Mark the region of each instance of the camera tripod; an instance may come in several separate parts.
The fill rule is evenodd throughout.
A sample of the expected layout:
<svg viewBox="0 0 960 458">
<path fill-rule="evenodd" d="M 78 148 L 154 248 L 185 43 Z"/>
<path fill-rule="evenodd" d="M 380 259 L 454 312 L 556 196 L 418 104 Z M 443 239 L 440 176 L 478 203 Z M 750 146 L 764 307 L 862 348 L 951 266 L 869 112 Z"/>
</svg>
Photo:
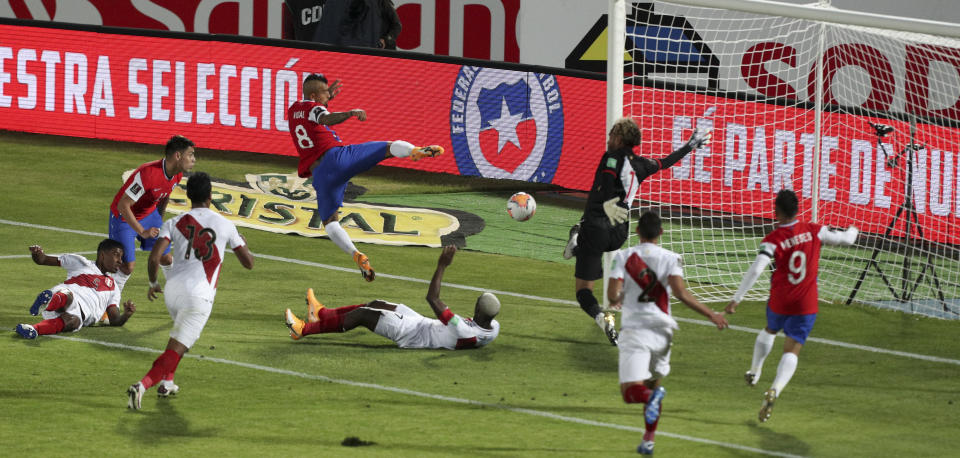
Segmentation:
<svg viewBox="0 0 960 458">
<path fill-rule="evenodd" d="M 922 267 L 916 278 L 910 278 L 914 268 L 912 258 L 920 248 L 911 241 L 914 230 L 919 237 L 919 243 L 923 243 L 924 237 L 923 227 L 919 223 L 916 209 L 913 198 L 913 176 L 915 156 L 923 147 L 915 143 L 915 121 L 911 119 L 910 143 L 895 156 L 890 157 L 883 142 L 883 137 L 894 130 L 889 126 L 871 124 L 876 131 L 878 145 L 883 152 L 887 167 L 897 167 L 901 157 L 906 156 L 907 166 L 903 201 L 884 232 L 882 240 L 889 240 L 892 233 L 898 222 L 903 218 L 903 259 L 899 291 L 894 285 L 877 260 L 879 254 L 884 245 L 881 241 L 877 243 L 870 259 L 862 271 L 846 303 L 851 304 L 858 292 L 870 267 L 874 267 L 896 301 L 903 303 L 910 302 L 917 289 L 929 273 L 944 311 L 951 312 L 945 301 L 939 278 L 934 264 L 932 251 L 928 250 L 925 262 L 921 262 Z"/>
</svg>

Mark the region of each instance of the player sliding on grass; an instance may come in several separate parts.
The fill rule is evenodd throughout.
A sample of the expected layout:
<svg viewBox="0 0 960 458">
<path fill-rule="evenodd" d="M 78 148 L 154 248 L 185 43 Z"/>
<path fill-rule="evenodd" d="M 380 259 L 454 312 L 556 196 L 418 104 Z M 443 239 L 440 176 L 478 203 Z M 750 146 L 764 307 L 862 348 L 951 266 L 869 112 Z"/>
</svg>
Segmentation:
<svg viewBox="0 0 960 458">
<path fill-rule="evenodd" d="M 405 305 L 378 300 L 364 304 L 354 305 L 332 309 L 326 308 L 315 299 L 312 289 L 307 290 L 308 320 L 307 324 L 294 315 L 289 308 L 285 310 L 285 318 L 291 336 L 295 341 L 306 335 L 321 333 L 340 333 L 362 326 L 382 336 L 392 340 L 401 348 L 462 349 L 479 348 L 492 342 L 499 334 L 500 324 L 494 319 L 500 308 L 499 300 L 492 293 L 483 293 L 477 299 L 473 318 L 465 318 L 453 313 L 439 297 L 441 282 L 446 267 L 450 265 L 456 251 L 455 246 L 447 246 L 442 250 L 437 267 L 428 289 L 427 300 L 438 319 L 426 318 Z"/>
<path fill-rule="evenodd" d="M 701 303 L 686 289 L 680 255 L 656 245 L 663 231 L 660 216 L 648 211 L 640 217 L 637 227 L 640 245 L 616 252 L 612 266 L 607 293 L 611 305 L 621 307 L 622 315 L 619 345 L 619 377 L 622 396 L 626 403 L 645 403 L 645 434 L 637 451 L 642 454 L 653 454 L 655 434 L 662 408 L 662 402 L 666 392 L 659 382 L 670 372 L 670 348 L 674 330 L 678 327 L 671 313 L 670 300 L 671 293 L 687 306 L 705 316 L 722 331 L 728 324 L 722 313 L 715 312 Z"/>
<path fill-rule="evenodd" d="M 580 306 L 604 331 L 611 344 L 617 345 L 617 334 L 613 312 L 603 313 L 593 291 L 594 282 L 603 276 L 602 255 L 606 252 L 619 249 L 627 239 L 628 227 L 628 210 L 642 182 L 648 177 L 671 166 L 682 159 L 693 150 L 709 143 L 711 131 L 695 130 L 685 145 L 660 160 L 637 156 L 632 150 L 641 143 L 641 132 L 633 118 L 620 118 L 611 129 L 607 145 L 607 151 L 602 157 L 595 173 L 595 177 L 587 198 L 586 208 L 580 221 L 571 228 L 569 240 L 563 252 L 563 259 L 569 259 L 576 256 L 575 275 L 576 298 Z"/>
<path fill-rule="evenodd" d="M 771 388 L 766 391 L 759 414 L 759 422 L 765 422 L 770 418 L 774 403 L 795 372 L 799 353 L 813 327 L 818 311 L 818 299 L 817 280 L 821 244 L 838 245 L 853 245 L 858 235 L 858 230 L 853 226 L 842 232 L 835 232 L 822 225 L 797 221 L 798 199 L 792 190 L 780 190 L 776 196 L 774 214 L 779 225 L 762 240 L 759 253 L 747 272 L 733 298 L 726 308 L 727 313 L 734 313 L 747 292 L 772 260 L 775 266 L 771 278 L 771 287 L 766 311 L 767 327 L 759 332 L 755 342 L 751 367 L 744 376 L 748 385 L 755 386 L 759 379 L 764 360 L 772 349 L 776 335 L 782 328 L 786 336 L 783 351 Z"/>
<path fill-rule="evenodd" d="M 186 193 L 192 204 L 192 209 L 165 222 L 159 232 L 158 239 L 148 258 L 148 278 L 150 282 L 148 297 L 151 301 L 160 293 L 164 293 L 166 306 L 174 322 L 166 349 L 153 363 L 152 367 L 142 379 L 128 388 L 128 408 L 141 409 L 143 395 L 148 388 L 159 383 L 157 396 L 164 397 L 178 393 L 179 387 L 173 381 L 175 372 L 182 357 L 198 339 L 211 313 L 227 245 L 231 246 L 241 265 L 248 269 L 253 269 L 254 259 L 234 224 L 210 208 L 212 186 L 208 174 L 200 172 L 188 178 Z M 163 253 L 172 243 L 174 258 L 163 287 L 158 282 L 157 275 Z"/>
<path fill-rule="evenodd" d="M 334 130 L 329 127 L 355 117 L 360 121 L 366 120 L 367 116 L 364 110 L 358 109 L 342 112 L 328 112 L 326 105 L 340 90 L 339 79 L 329 86 L 326 77 L 321 74 L 311 74 L 303 82 L 303 95 L 305 99 L 294 103 L 288 109 L 289 130 L 299 154 L 298 175 L 305 178 L 311 176 L 317 199 L 317 215 L 322 218 L 325 231 L 331 240 L 347 254 L 352 255 L 366 281 L 374 281 L 375 274 L 367 256 L 358 251 L 344 229 L 340 226 L 338 213 L 348 181 L 354 176 L 368 170 L 383 160 L 393 157 L 409 157 L 414 161 L 443 154 L 444 148 L 436 146 L 415 147 L 406 141 L 398 140 L 390 142 L 382 141 L 353 144 L 344 144 Z"/>
<path fill-rule="evenodd" d="M 63 267 L 67 272 L 67 277 L 64 282 L 40 293 L 30 308 L 31 315 L 42 315 L 44 320 L 35 324 L 18 324 L 14 330 L 25 339 L 34 339 L 39 335 L 46 335 L 64 332 L 77 331 L 83 327 L 95 324 L 104 313 L 108 314 L 111 326 L 122 326 L 136 310 L 134 303 L 128 300 L 123 306 L 123 312 L 119 312 L 120 290 L 112 275 L 117 273 L 123 257 L 123 245 L 113 239 L 105 239 L 98 245 L 96 261 L 92 262 L 82 256 L 74 254 L 64 254 L 58 257 L 46 255 L 41 246 L 36 245 L 29 247 L 33 261 L 39 265 Z"/>
</svg>

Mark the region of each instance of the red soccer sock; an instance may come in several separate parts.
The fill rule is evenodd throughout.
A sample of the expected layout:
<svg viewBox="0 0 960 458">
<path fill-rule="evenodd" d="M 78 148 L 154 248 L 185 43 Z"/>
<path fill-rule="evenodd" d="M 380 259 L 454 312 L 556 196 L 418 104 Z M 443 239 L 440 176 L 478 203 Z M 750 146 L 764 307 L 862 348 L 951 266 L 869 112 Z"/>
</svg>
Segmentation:
<svg viewBox="0 0 960 458">
<path fill-rule="evenodd" d="M 626 403 L 646 403 L 649 399 L 650 394 L 653 393 L 651 389 L 642 384 L 635 384 L 637 385 L 632 385 L 622 393 L 623 398 Z"/>
<path fill-rule="evenodd" d="M 64 323 L 61 317 L 45 320 L 35 324 L 33 326 L 39 335 L 45 335 L 56 334 L 64 329 Z"/>
<path fill-rule="evenodd" d="M 53 295 L 46 308 L 47 311 L 54 311 L 66 306 L 70 297 L 62 292 L 58 292 Z"/>
<path fill-rule="evenodd" d="M 319 322 L 305 323 L 304 327 L 302 331 L 302 335 L 308 335 L 322 333 L 337 333 L 344 332 L 343 325 L 345 314 L 338 313 L 338 309 L 322 309 L 318 315 Z"/>
<path fill-rule="evenodd" d="M 365 305 L 366 304 L 357 304 L 359 305 L 354 305 L 346 306 L 334 309 L 333 310 L 339 315 L 343 315 L 349 312 Z"/>
<path fill-rule="evenodd" d="M 643 440 L 647 440 L 650 441 L 654 440 L 655 434 L 658 425 L 659 419 L 658 415 L 658 420 L 652 423 L 645 423 L 645 432 L 643 436 Z M 663 403 L 661 402 L 659 409 L 662 416 Z"/>
<path fill-rule="evenodd" d="M 168 349 L 155 360 L 151 369 L 140 381 L 144 388 L 148 389 L 161 379 L 164 375 L 174 373 L 182 356 L 172 350 Z"/>
</svg>

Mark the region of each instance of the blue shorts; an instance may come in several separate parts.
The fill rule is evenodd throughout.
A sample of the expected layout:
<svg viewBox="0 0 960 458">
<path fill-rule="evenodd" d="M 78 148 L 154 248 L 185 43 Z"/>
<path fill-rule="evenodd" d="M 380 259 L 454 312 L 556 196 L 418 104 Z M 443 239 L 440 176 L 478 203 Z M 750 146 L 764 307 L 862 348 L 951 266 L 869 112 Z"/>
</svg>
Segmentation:
<svg viewBox="0 0 960 458">
<path fill-rule="evenodd" d="M 767 308 L 767 328 L 775 333 L 782 329 L 786 335 L 803 345 L 812 330 L 817 314 L 817 313 L 801 315 L 782 315 L 772 311 L 768 306 Z"/>
<path fill-rule="evenodd" d="M 318 215 L 324 222 L 334 215 L 342 205 L 344 193 L 349 180 L 358 174 L 368 170 L 386 158 L 387 148 L 387 142 L 368 142 L 359 144 L 347 145 L 332 148 L 326 151 L 319 163 L 312 171 L 312 184 L 316 192 Z"/>
<path fill-rule="evenodd" d="M 151 251 L 157 239 L 156 238 L 144 239 L 139 236 L 130 225 L 125 222 L 119 217 L 115 217 L 111 211 L 109 219 L 109 238 L 113 239 L 121 243 L 124 247 L 123 262 L 131 262 L 135 261 L 135 242 L 139 239 L 142 251 Z M 158 211 L 155 210 L 139 221 L 144 228 L 160 227 L 162 224 L 162 219 Z M 170 247 L 168 246 L 164 254 L 169 253 Z"/>
</svg>

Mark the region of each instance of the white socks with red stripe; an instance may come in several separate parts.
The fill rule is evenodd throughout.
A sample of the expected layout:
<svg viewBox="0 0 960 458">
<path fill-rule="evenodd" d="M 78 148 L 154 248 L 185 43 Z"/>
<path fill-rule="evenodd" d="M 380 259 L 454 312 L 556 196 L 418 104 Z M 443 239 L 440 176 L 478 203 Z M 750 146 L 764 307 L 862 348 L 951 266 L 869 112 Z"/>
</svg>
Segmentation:
<svg viewBox="0 0 960 458">
<path fill-rule="evenodd" d="M 408 157 L 411 153 L 415 146 L 410 143 L 402 140 L 398 140 L 391 142 L 389 149 L 390 154 L 395 157 Z"/>
<path fill-rule="evenodd" d="M 346 253 L 352 256 L 354 252 L 358 251 L 346 232 L 340 225 L 338 221 L 334 221 L 324 225 L 324 228 L 329 238 L 342 250 Z"/>
</svg>

